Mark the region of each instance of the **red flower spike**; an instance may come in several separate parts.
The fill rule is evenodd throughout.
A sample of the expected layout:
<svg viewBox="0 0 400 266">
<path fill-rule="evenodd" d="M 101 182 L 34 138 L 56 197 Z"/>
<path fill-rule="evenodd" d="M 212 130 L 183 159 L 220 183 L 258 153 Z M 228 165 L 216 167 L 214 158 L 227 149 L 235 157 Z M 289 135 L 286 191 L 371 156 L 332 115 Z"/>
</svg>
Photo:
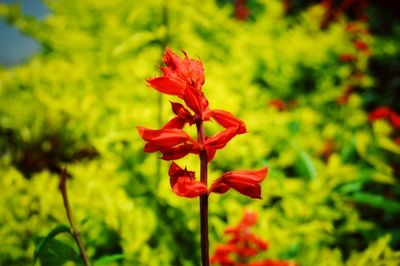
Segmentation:
<svg viewBox="0 0 400 266">
<path fill-rule="evenodd" d="M 238 127 L 238 134 L 242 134 L 247 132 L 246 127 L 244 122 L 237 118 L 232 114 L 226 111 L 216 109 L 218 110 L 212 110 L 211 113 L 211 117 L 217 121 L 222 127 L 227 128 L 234 127 Z"/>
<path fill-rule="evenodd" d="M 201 150 L 206 150 L 206 156 L 201 157 L 209 162 L 214 158 L 216 150 L 224 148 L 229 141 L 235 136 L 246 132 L 245 123 L 227 111 L 221 110 L 211 110 L 207 99 L 202 90 L 202 86 L 205 82 L 203 65 L 201 61 L 190 59 L 184 51 L 184 58 L 179 57 L 168 48 L 162 59 L 165 66 L 160 68 L 162 72 L 162 76 L 147 80 L 149 85 L 162 93 L 176 96 L 182 99 L 186 106 L 175 102 L 171 102 L 172 111 L 177 115 L 171 119 L 159 130 L 153 130 L 142 127 L 138 127 L 139 134 L 147 143 L 144 148 L 145 152 L 154 152 L 158 151 L 162 153 L 161 159 L 168 160 L 175 160 L 183 157 L 190 153 L 199 154 Z M 250 197 L 259 198 L 261 193 L 259 184 L 265 176 L 266 171 L 261 179 L 257 182 L 257 171 L 238 171 L 224 174 L 212 187 L 212 192 L 223 193 L 232 188 Z M 172 187 L 177 194 L 190 197 L 206 192 L 203 184 L 196 182 L 187 170 L 178 178 L 173 178 Z M 212 118 L 226 129 L 209 138 L 204 135 L 203 122 L 209 120 Z M 197 128 L 202 130 L 201 145 L 182 130 L 187 122 L 189 125 L 196 124 Z M 189 193 L 189 188 L 193 190 L 193 194 Z"/>
<path fill-rule="evenodd" d="M 227 186 L 236 190 L 240 193 L 253 198 L 261 198 L 261 186 L 258 184 L 264 180 L 268 172 L 268 168 L 263 168 L 259 170 L 244 170 L 228 172 L 224 174 L 218 179 L 214 182 L 210 189 L 210 192 L 223 193 L 227 191 Z"/>
<path fill-rule="evenodd" d="M 226 229 L 225 233 L 230 235 L 230 239 L 227 244 L 218 245 L 213 256 L 211 261 L 213 265 L 228 266 L 297 266 L 296 263 L 280 260 L 274 260 L 268 259 L 254 262 L 250 262 L 251 258 L 263 251 L 268 250 L 268 243 L 259 238 L 251 232 L 249 228 L 255 224 L 258 216 L 252 212 L 245 212 L 241 221 L 237 226 Z"/>
<path fill-rule="evenodd" d="M 180 168 L 175 162 L 172 162 L 169 170 L 170 182 L 171 187 L 174 193 L 175 193 L 179 196 L 187 197 L 191 198 L 201 196 L 199 195 L 207 194 L 208 192 L 206 185 L 203 183 L 195 181 L 195 175 L 194 177 L 195 172 Z"/>
</svg>

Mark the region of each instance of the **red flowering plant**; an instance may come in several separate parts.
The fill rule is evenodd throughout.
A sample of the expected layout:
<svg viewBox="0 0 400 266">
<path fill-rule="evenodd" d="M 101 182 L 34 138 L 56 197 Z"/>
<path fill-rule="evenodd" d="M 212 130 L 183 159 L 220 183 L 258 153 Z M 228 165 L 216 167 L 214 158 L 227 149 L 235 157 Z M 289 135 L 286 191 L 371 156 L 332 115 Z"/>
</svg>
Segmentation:
<svg viewBox="0 0 400 266">
<path fill-rule="evenodd" d="M 163 74 L 159 77 L 147 79 L 148 83 L 151 87 L 164 94 L 176 96 L 182 100 L 184 104 L 176 102 L 171 102 L 172 111 L 176 115 L 160 129 L 155 130 L 142 127 L 138 127 L 139 134 L 147 142 L 144 148 L 144 152 L 161 152 L 161 159 L 172 162 L 169 169 L 170 183 L 173 192 L 179 196 L 192 198 L 200 197 L 201 240 L 202 260 L 203 265 L 209 265 L 208 252 L 208 196 L 211 192 L 218 193 L 224 193 L 231 188 L 251 198 L 261 198 L 261 189 L 260 184 L 267 174 L 268 167 L 257 170 L 243 170 L 227 172 L 213 182 L 211 186 L 207 187 L 208 165 L 214 157 L 217 150 L 224 148 L 233 137 L 247 132 L 245 123 L 227 111 L 209 108 L 209 103 L 202 90 L 205 79 L 202 61 L 190 59 L 185 52 L 183 60 L 167 48 L 163 60 L 165 66 L 160 68 Z M 200 162 L 200 181 L 196 180 L 194 171 L 190 171 L 178 165 L 174 160 L 182 158 L 189 154 L 195 154 L 199 156 Z M 204 122 L 214 120 L 224 128 L 224 130 L 210 137 L 205 135 L 204 128 Z M 193 138 L 183 130 L 185 125 L 196 125 L 197 131 L 197 138 Z"/>
<path fill-rule="evenodd" d="M 230 236 L 230 240 L 225 244 L 221 244 L 216 247 L 215 252 L 211 259 L 211 263 L 214 265 L 225 266 L 293 266 L 297 265 L 296 263 L 280 260 L 265 259 L 251 262 L 251 258 L 268 249 L 269 246 L 267 242 L 258 237 L 250 231 L 250 227 L 256 224 L 257 220 L 257 216 L 255 213 L 246 211 L 242 219 L 238 225 L 234 227 L 230 227 L 225 230 L 225 235 Z"/>
</svg>

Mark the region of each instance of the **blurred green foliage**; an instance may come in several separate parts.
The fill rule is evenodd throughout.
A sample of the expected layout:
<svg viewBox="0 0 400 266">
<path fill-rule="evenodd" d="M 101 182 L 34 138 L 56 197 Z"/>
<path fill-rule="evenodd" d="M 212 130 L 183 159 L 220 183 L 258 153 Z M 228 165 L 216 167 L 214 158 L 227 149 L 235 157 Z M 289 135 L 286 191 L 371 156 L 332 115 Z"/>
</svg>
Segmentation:
<svg viewBox="0 0 400 266">
<path fill-rule="evenodd" d="M 115 254 L 124 254 L 121 265 L 198 265 L 200 253 L 199 242 L 198 201 L 176 197 L 170 190 L 166 163 L 162 162 L 161 177 L 156 175 L 157 155 L 143 154 L 143 143 L 135 130 L 138 125 L 158 127 L 158 92 L 146 87 L 145 78 L 157 75 L 164 39 L 168 35 L 168 46 L 175 51 L 184 50 L 194 58 L 199 57 L 205 65 L 206 79 L 204 90 L 212 107 L 229 110 L 246 122 L 249 133 L 232 141 L 225 150 L 219 152 L 211 165 L 211 180 L 224 171 L 269 166 L 271 171 L 263 186 L 263 200 L 248 200 L 234 192 L 210 196 L 210 233 L 211 251 L 222 238 L 226 225 L 236 224 L 246 208 L 259 213 L 258 235 L 271 243 L 269 257 L 295 260 L 301 265 L 399 265 L 400 230 L 396 224 L 400 220 L 399 147 L 392 139 L 393 130 L 386 121 L 369 122 L 364 107 L 366 93 L 352 93 L 346 104 L 337 104 L 336 99 L 341 96 L 351 77 L 354 67 L 365 74 L 356 83 L 362 92 L 373 91 L 375 79 L 368 74 L 368 55 L 360 53 L 356 66 L 339 61 L 339 54 L 356 52 L 345 29 L 346 21 L 344 17 L 322 32 L 319 24 L 324 12 L 320 6 L 313 6 L 293 17 L 285 17 L 282 2 L 277 0 L 259 0 L 257 12 L 251 21 L 236 21 L 232 16 L 233 6 L 212 1 L 176 0 L 167 2 L 168 26 L 162 23 L 163 1 L 108 1 L 46 0 L 51 13 L 40 20 L 22 14 L 18 6 L 0 4 L 0 17 L 37 40 L 43 47 L 41 52 L 22 65 L 0 70 L 0 223 L 0 265 L 26 265 L 32 262 L 35 245 L 57 225 L 67 223 L 58 188 L 58 173 L 61 166 L 67 165 L 71 176 L 68 185 L 72 208 L 92 260 Z M 393 40 L 375 38 L 367 34 L 363 39 L 377 51 L 375 57 L 390 61 L 391 56 L 400 54 L 398 46 Z M 268 103 L 273 99 L 281 99 L 289 104 L 285 111 L 279 111 Z M 164 123 L 172 115 L 166 97 L 161 110 Z M 182 162 L 194 170 L 199 164 L 194 156 Z M 56 238 L 56 243 L 73 243 Z"/>
</svg>

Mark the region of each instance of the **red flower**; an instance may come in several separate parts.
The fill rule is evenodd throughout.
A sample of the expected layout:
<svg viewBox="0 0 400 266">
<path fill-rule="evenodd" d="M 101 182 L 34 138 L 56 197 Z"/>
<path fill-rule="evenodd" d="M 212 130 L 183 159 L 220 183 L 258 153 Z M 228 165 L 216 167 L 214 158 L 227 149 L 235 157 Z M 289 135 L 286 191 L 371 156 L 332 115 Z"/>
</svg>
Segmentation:
<svg viewBox="0 0 400 266">
<path fill-rule="evenodd" d="M 224 193 L 231 188 L 234 189 L 240 193 L 253 198 L 261 198 L 261 188 L 259 184 L 261 182 L 265 179 L 269 168 L 263 168 L 259 170 L 246 170 L 234 171 L 225 173 L 218 179 L 214 182 L 210 189 L 210 192 L 220 193 Z"/>
<path fill-rule="evenodd" d="M 380 119 L 388 118 L 389 116 L 392 112 L 390 108 L 386 107 L 379 107 L 374 110 L 375 111 L 370 112 L 368 118 L 370 121 L 374 121 Z"/>
<path fill-rule="evenodd" d="M 284 111 L 286 108 L 286 103 L 279 99 L 274 99 L 269 102 L 269 104 L 270 106 L 275 108 L 280 111 Z"/>
<path fill-rule="evenodd" d="M 235 15 L 236 19 L 245 21 L 249 16 L 249 12 L 250 13 L 247 7 L 246 6 L 245 0 L 236 0 L 235 3 Z"/>
<path fill-rule="evenodd" d="M 172 189 L 174 193 L 175 193 L 179 196 L 188 197 L 190 198 L 197 197 L 203 194 L 207 194 L 208 192 L 206 185 L 204 183 L 195 181 L 195 172 L 191 171 L 187 171 L 187 170 L 180 167 L 173 161 L 169 169 L 170 183 Z"/>
<path fill-rule="evenodd" d="M 357 57 L 351 54 L 345 53 L 344 53 L 340 55 L 339 58 L 342 62 L 344 62 L 351 63 L 356 61 L 357 59 Z"/>
<path fill-rule="evenodd" d="M 231 236 L 226 244 L 218 245 L 211 259 L 211 263 L 220 265 L 221 266 L 296 266 L 297 264 L 290 262 L 278 260 L 264 260 L 256 262 L 248 262 L 252 257 L 268 249 L 268 243 L 261 239 L 251 232 L 249 228 L 255 224 L 257 220 L 257 217 L 255 213 L 246 211 L 241 221 L 237 226 L 228 228 L 224 233 Z M 234 257 L 238 261 L 233 260 Z"/>
<path fill-rule="evenodd" d="M 393 110 L 389 115 L 389 120 L 393 127 L 398 128 L 396 129 L 400 130 L 400 115 L 396 113 Z"/>
<path fill-rule="evenodd" d="M 236 248 L 235 245 L 225 244 L 221 244 L 216 247 L 214 255 L 211 257 L 210 261 L 212 264 L 217 263 L 218 263 L 222 266 L 235 266 L 236 264 L 232 258 L 230 256 L 231 253 L 235 252 Z"/>
<path fill-rule="evenodd" d="M 269 260 L 265 260 L 256 262 L 249 263 L 248 266 L 297 266 L 297 263 L 287 261 L 277 260 L 273 260 L 267 259 Z"/>
<path fill-rule="evenodd" d="M 358 50 L 364 52 L 368 52 L 369 50 L 369 46 L 364 42 L 360 40 L 355 40 L 353 43 L 354 47 Z"/>
<path fill-rule="evenodd" d="M 198 144 L 188 135 L 183 131 L 179 129 L 173 128 L 172 129 L 166 128 L 168 129 L 153 130 L 142 127 L 138 127 L 139 134 L 144 140 L 148 142 L 145 146 L 144 151 L 151 153 L 156 151 L 160 151 L 163 155 L 160 159 L 169 160 L 173 160 L 181 158 L 191 152 L 195 153 L 198 149 Z"/>
</svg>

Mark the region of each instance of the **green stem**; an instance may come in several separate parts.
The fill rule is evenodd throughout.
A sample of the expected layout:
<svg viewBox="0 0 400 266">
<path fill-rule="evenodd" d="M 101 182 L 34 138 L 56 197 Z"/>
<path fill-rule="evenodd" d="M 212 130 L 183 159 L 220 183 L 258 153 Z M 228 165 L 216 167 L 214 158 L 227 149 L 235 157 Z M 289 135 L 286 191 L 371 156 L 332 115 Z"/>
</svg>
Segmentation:
<svg viewBox="0 0 400 266">
<path fill-rule="evenodd" d="M 79 249 L 82 260 L 85 266 L 91 266 L 88 256 L 86 252 L 78 230 L 73 221 L 72 214 L 69 202 L 66 185 L 67 175 L 66 167 L 61 169 L 61 174 L 60 179 L 59 188 L 62 194 L 64 206 L 70 226 L 72 230 L 72 235 Z"/>
</svg>

